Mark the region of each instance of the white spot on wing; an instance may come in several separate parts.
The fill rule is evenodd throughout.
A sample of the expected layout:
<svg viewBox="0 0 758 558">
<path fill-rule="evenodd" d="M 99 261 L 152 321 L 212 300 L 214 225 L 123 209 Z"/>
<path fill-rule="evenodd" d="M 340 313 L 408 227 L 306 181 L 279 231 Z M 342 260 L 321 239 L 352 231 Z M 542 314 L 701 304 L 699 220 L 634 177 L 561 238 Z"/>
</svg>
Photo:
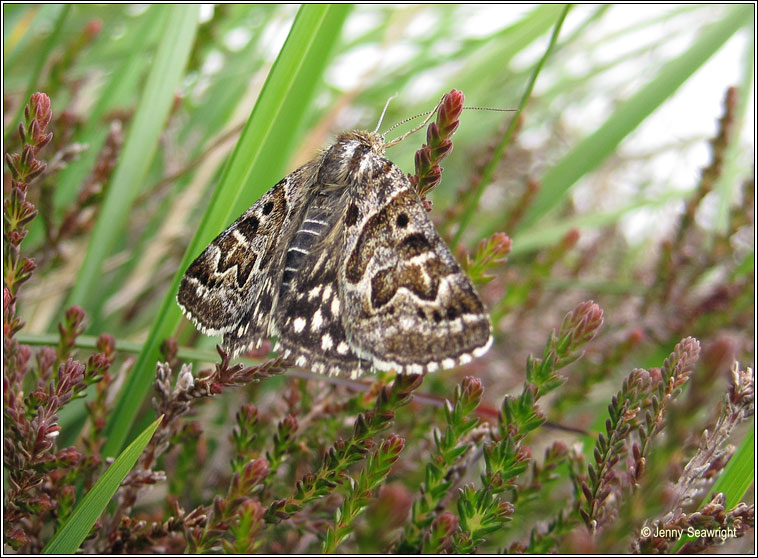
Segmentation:
<svg viewBox="0 0 758 558">
<path fill-rule="evenodd" d="M 316 331 L 321 328 L 323 321 L 323 317 L 322 317 L 320 309 L 317 309 L 312 318 L 311 331 Z"/>
<path fill-rule="evenodd" d="M 340 309 L 340 302 L 338 297 L 334 297 L 331 304 L 330 310 L 333 317 L 337 317 L 339 315 Z"/>
<path fill-rule="evenodd" d="M 293 328 L 296 333 L 300 333 L 304 329 L 306 324 L 306 320 L 302 317 L 297 317 L 293 322 Z"/>
<path fill-rule="evenodd" d="M 327 333 L 322 336 L 321 342 L 321 346 L 322 350 L 327 351 L 332 348 L 333 345 L 333 341 L 331 337 L 328 333 Z"/>
<path fill-rule="evenodd" d="M 344 355 L 348 353 L 349 347 L 344 341 L 342 341 L 337 345 L 336 350 L 340 355 Z"/>
</svg>

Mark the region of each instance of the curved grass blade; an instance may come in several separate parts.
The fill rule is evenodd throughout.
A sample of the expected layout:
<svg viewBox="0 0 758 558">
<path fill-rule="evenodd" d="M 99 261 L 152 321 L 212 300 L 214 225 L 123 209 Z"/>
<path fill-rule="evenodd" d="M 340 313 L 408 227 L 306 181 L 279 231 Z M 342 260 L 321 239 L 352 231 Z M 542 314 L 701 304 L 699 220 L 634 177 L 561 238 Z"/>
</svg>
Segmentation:
<svg viewBox="0 0 758 558">
<path fill-rule="evenodd" d="M 160 308 L 134 370 L 118 397 L 113 414 L 119 421 L 111 421 L 106 428 L 107 440 L 102 453 L 107 456 L 116 453 L 126 441 L 138 410 L 150 387 L 155 365 L 160 355 L 160 345 L 164 339 L 172 335 L 182 317 L 175 298 L 184 270 L 201 251 L 230 221 L 231 216 L 236 217 L 280 178 L 297 130 L 309 105 L 350 8 L 344 5 L 305 5 L 300 8 L 288 37 L 268 77 L 251 116 L 227 165 L 202 221 L 184 256 Z"/>
<path fill-rule="evenodd" d="M 71 554 L 75 553 L 102 513 L 124 479 L 134 466 L 141 453 L 150 440 L 162 420 L 162 415 L 148 427 L 121 453 L 92 488 L 78 504 L 65 524 L 59 529 L 42 551 L 46 554 Z"/>
<path fill-rule="evenodd" d="M 66 305 L 78 304 L 86 309 L 95 296 L 97 283 L 101 275 L 103 262 L 118 236 L 122 234 L 133 201 L 138 192 L 157 148 L 159 137 L 169 113 L 194 41 L 198 20 L 198 6 L 173 5 L 165 14 L 164 31 L 142 96 L 137 107 L 134 119 L 129 129 L 122 153 L 93 231 L 84 261 Z"/>
<path fill-rule="evenodd" d="M 557 40 L 563 23 L 571 6 L 566 4 L 554 26 L 550 41 L 545 52 L 531 74 L 530 80 L 523 94 L 516 113 L 511 120 L 510 124 L 498 146 L 494 150 L 493 155 L 483 170 L 479 179 L 477 189 L 469 199 L 461 219 L 453 241 L 453 247 L 459 243 L 463 233 L 473 217 L 485 188 L 488 186 L 504 151 L 516 130 L 521 113 L 530 97 L 537 78 L 545 62 L 549 56 Z"/>
<path fill-rule="evenodd" d="M 752 20 L 752 7 L 738 5 L 732 7 L 723 19 L 705 30 L 685 53 L 667 63 L 652 80 L 638 92 L 619 106 L 599 129 L 580 143 L 575 149 L 549 170 L 542 179 L 540 191 L 517 228 L 520 233 L 530 229 L 547 213 L 561 204 L 566 198 L 571 187 L 583 176 L 594 169 L 614 151 L 621 141 L 655 110 L 677 91 L 680 86 L 688 79 L 731 37 L 742 27 Z"/>
</svg>

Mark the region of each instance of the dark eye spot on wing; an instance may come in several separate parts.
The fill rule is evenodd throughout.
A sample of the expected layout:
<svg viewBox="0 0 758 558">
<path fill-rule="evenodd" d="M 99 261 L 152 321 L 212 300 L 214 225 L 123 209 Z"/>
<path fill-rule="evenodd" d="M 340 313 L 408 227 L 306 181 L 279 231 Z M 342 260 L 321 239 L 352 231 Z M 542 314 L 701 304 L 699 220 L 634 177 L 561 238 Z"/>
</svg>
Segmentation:
<svg viewBox="0 0 758 558">
<path fill-rule="evenodd" d="M 396 223 L 399 228 L 405 228 L 407 225 L 409 221 L 407 214 L 403 213 L 401 213 L 397 216 Z"/>
<path fill-rule="evenodd" d="M 429 242 L 422 233 L 415 233 L 405 237 L 400 243 L 398 248 L 401 258 L 405 259 L 409 259 L 413 257 L 424 253 L 431 250 L 431 246 Z"/>
<path fill-rule="evenodd" d="M 253 240 L 257 233 L 259 224 L 259 220 L 255 216 L 251 215 L 238 223 L 237 229 L 246 239 L 249 243 Z"/>
<path fill-rule="evenodd" d="M 346 212 L 345 222 L 347 226 L 353 226 L 358 220 L 359 214 L 359 210 L 355 204 L 351 203 Z"/>
<path fill-rule="evenodd" d="M 266 203 L 263 208 L 263 214 L 266 215 L 270 214 L 274 207 L 274 203 L 270 201 L 271 202 Z"/>
</svg>

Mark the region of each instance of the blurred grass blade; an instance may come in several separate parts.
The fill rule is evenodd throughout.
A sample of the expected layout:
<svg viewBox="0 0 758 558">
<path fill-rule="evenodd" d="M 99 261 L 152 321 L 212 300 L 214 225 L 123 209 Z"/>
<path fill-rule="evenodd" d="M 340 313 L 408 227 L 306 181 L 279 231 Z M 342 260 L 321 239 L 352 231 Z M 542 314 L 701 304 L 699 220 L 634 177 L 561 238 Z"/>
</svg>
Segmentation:
<svg viewBox="0 0 758 558">
<path fill-rule="evenodd" d="M 658 208 L 689 197 L 689 193 L 685 191 L 671 191 L 655 199 L 642 199 L 634 200 L 624 206 L 604 212 L 598 212 L 557 219 L 525 233 L 517 233 L 513 238 L 513 248 L 510 255 L 515 257 L 554 245 L 560 241 L 570 230 L 577 229 L 583 233 L 599 230 L 604 227 L 618 223 L 621 218 L 636 210 Z"/>
<path fill-rule="evenodd" d="M 737 5 L 731 7 L 722 20 L 705 29 L 692 46 L 683 54 L 667 63 L 652 80 L 637 93 L 620 105 L 597 131 L 585 139 L 569 154 L 547 171 L 541 182 L 541 187 L 533 203 L 527 211 L 517 230 L 522 232 L 534 226 L 538 220 L 565 200 L 571 187 L 585 174 L 595 169 L 614 151 L 621 141 L 655 110 L 659 107 L 732 36 L 743 26 L 752 20 L 752 10 L 750 6 Z"/>
<path fill-rule="evenodd" d="M 27 87 L 25 93 L 20 99 L 20 105 L 14 118 L 8 122 L 11 123 L 6 131 L 5 140 L 8 143 L 9 135 L 16 132 L 17 123 L 23 121 L 24 108 L 29 98 L 39 87 L 39 79 L 46 62 L 49 58 L 51 53 L 60 42 L 65 22 L 71 10 L 72 5 L 62 5 L 52 31 L 44 44 L 44 46 L 37 54 L 34 66 L 29 75 Z"/>
<path fill-rule="evenodd" d="M 754 95 L 750 94 L 754 83 L 755 69 L 754 65 L 755 55 L 755 30 L 752 25 L 748 34 L 748 40 L 745 47 L 743 67 L 743 78 L 738 88 L 738 104 L 735 114 L 735 124 L 730 141 L 725 154 L 725 164 L 721 175 L 718 179 L 714 188 L 718 195 L 718 207 L 715 218 L 714 231 L 724 235 L 727 231 L 729 226 L 729 215 L 739 184 L 742 179 L 741 166 L 739 162 L 740 154 L 743 149 L 742 138 L 742 131 L 749 108 L 754 102 Z M 709 242 L 713 241 L 712 237 Z"/>
<path fill-rule="evenodd" d="M 523 110 L 531 96 L 535 83 L 545 62 L 554 48 L 564 21 L 572 5 L 566 5 L 555 22 L 549 43 L 543 55 L 533 70 L 526 88 L 523 93 L 516 114 L 512 117 L 505 134 L 493 152 L 492 156 L 482 171 L 478 181 L 477 188 L 468 200 L 465 210 L 460 220 L 458 229 L 455 234 L 452 245 L 457 246 L 464 232 L 471 220 L 479 204 L 482 194 L 491 181 L 500 160 L 504 152 L 517 128 Z"/>
<path fill-rule="evenodd" d="M 173 5 L 165 14 L 163 36 L 152 64 L 145 88 L 128 131 L 122 153 L 93 231 L 84 261 L 66 305 L 77 304 L 87 309 L 94 297 L 98 280 L 101 276 L 103 262 L 118 236 L 123 234 L 133 200 L 139 191 L 150 164 L 156 151 L 159 138 L 175 97 L 194 41 L 198 18 L 198 6 Z"/>
<path fill-rule="evenodd" d="M 272 68 L 242 135 L 227 165 L 202 221 L 183 258 L 154 321 L 153 326 L 135 367 L 118 397 L 113 415 L 119 420 L 109 422 L 106 428 L 107 441 L 102 451 L 105 456 L 116 454 L 125 442 L 139 408 L 150 388 L 162 341 L 173 334 L 182 316 L 174 299 L 184 270 L 211 240 L 227 225 L 281 178 L 294 140 L 327 63 L 350 7 L 345 5 L 304 5 L 299 10 L 284 46 Z"/>
<path fill-rule="evenodd" d="M 76 130 L 75 142 L 88 144 L 88 150 L 64 169 L 61 174 L 55 192 L 55 207 L 60 210 L 72 203 L 87 173 L 91 171 L 92 167 L 109 131 L 103 124 L 101 120 L 106 113 L 118 108 L 128 109 L 130 101 L 135 98 L 138 85 L 151 64 L 145 64 L 156 45 L 151 41 L 146 41 L 145 37 L 152 37 L 165 18 L 170 8 L 161 4 L 150 7 L 140 19 L 139 24 L 129 28 L 135 30 L 122 40 L 130 42 L 129 53 L 110 74 L 101 90 L 99 98 L 88 113 L 88 117 L 81 130 Z"/>
<path fill-rule="evenodd" d="M 87 145 L 87 149 L 65 167 L 58 175 L 54 192 L 54 205 L 56 215 L 60 217 L 75 199 L 88 174 L 92 171 L 102 147 L 109 133 L 109 129 L 103 125 L 102 119 L 104 115 L 113 110 L 119 109 L 128 110 L 137 94 L 140 82 L 149 69 L 147 62 L 153 53 L 155 42 L 145 39 L 155 35 L 156 27 L 162 24 L 168 6 L 156 5 L 150 7 L 142 17 L 140 24 L 129 28 L 131 32 L 121 40 L 129 42 L 129 48 L 125 47 L 129 54 L 111 72 L 97 100 L 88 112 L 88 117 L 81 129 L 77 129 L 72 141 Z M 26 242 L 35 247 L 46 240 L 42 220 L 35 220 L 32 224 Z M 48 329 L 54 328 L 54 323 L 48 323 Z M 56 320 L 58 315 L 54 314 L 51 319 Z"/>
<path fill-rule="evenodd" d="M 150 440 L 162 420 L 162 415 L 139 435 L 115 460 L 96 483 L 78 504 L 67 521 L 56 533 L 42 551 L 46 554 L 71 554 L 75 553 L 96 522 L 127 475 L 131 471 L 140 455 Z"/>
</svg>

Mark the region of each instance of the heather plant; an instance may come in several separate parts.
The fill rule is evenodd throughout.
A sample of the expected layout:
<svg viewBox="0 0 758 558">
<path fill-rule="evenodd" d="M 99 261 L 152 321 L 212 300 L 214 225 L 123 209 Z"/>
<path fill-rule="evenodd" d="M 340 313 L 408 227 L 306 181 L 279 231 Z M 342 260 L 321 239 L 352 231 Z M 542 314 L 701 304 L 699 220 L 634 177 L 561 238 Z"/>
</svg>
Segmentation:
<svg viewBox="0 0 758 558">
<path fill-rule="evenodd" d="M 751 100 L 749 82 L 724 85 L 711 137 L 682 138 L 640 156 L 621 143 L 662 109 L 725 42 L 749 35 L 747 6 L 674 7 L 643 20 L 642 29 L 667 24 L 670 34 L 578 74 L 568 71 L 577 53 L 588 59 L 610 41 L 633 33 L 638 23 L 602 33 L 615 6 L 532 6 L 505 27 L 465 34 L 466 6 L 218 5 L 202 15 L 197 6 L 6 5 L 4 77 L 3 381 L 4 551 L 20 553 L 585 553 L 754 552 L 754 285 L 754 178 L 739 131 Z M 495 342 L 487 355 L 457 369 L 425 375 L 382 372 L 355 379 L 319 376 L 279 357 L 268 343 L 237 358 L 182 318 L 174 298 L 183 272 L 207 243 L 279 179 L 346 128 L 373 128 L 382 105 L 398 91 L 384 118 L 389 124 L 437 108 L 428 125 L 386 153 L 407 173 L 435 224 L 491 312 Z M 661 152 L 682 159 L 693 142 L 707 149 L 684 194 L 650 171 Z M 656 69 L 634 92 L 595 79 L 640 58 Z M 587 133 L 567 118 L 583 99 L 613 99 L 594 130 Z M 334 69 L 377 48 L 389 48 L 377 61 L 360 64 L 359 82 L 337 83 Z M 631 238 L 623 224 L 639 210 L 657 215 L 661 229 Z M 286 27 L 287 40 L 272 54 L 272 36 Z M 515 111 L 465 111 L 466 103 Z M 426 18 L 435 22 L 434 31 L 415 32 Z M 433 92 L 418 94 L 419 84 L 440 83 Z M 411 44 L 406 57 L 391 48 Z"/>
</svg>

